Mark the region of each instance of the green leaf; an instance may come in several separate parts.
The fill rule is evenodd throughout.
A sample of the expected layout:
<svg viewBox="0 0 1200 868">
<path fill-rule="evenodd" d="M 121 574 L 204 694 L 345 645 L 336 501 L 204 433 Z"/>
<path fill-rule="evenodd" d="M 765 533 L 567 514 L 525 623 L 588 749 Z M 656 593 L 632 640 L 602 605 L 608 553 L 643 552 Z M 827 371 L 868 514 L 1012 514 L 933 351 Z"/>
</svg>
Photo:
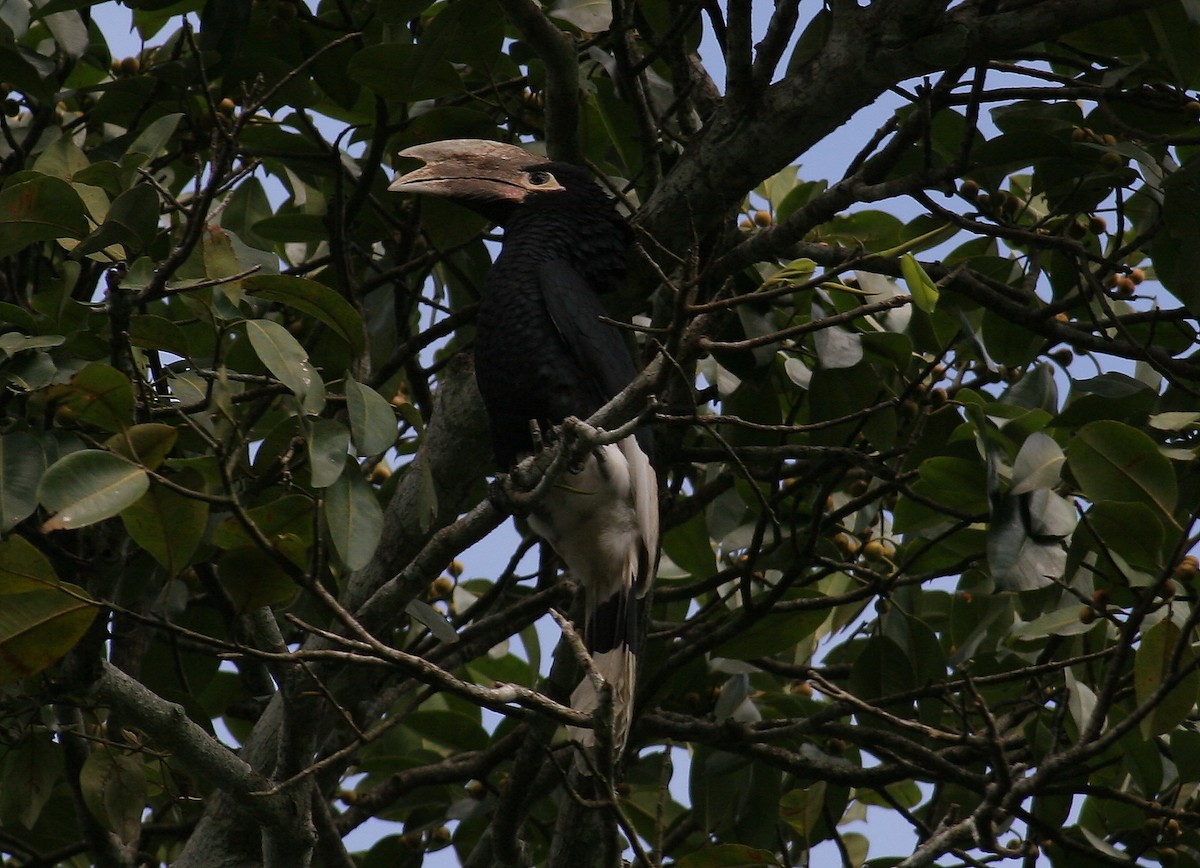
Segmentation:
<svg viewBox="0 0 1200 868">
<path fill-rule="evenodd" d="M 1093 505 L 1087 512 L 1087 521 L 1082 529 L 1092 543 L 1092 547 L 1102 554 L 1116 553 L 1134 568 L 1157 574 L 1163 567 L 1165 559 L 1163 550 L 1166 539 L 1165 529 L 1155 510 L 1143 503 L 1105 501 Z"/>
<path fill-rule="evenodd" d="M 138 163 L 144 163 L 159 156 L 165 152 L 176 129 L 184 116 L 181 112 L 165 115 L 155 120 L 144 129 L 127 149 L 125 154 L 138 154 L 145 158 Z"/>
<path fill-rule="evenodd" d="M 83 799 L 89 811 L 99 823 L 126 843 L 136 841 L 141 829 L 141 817 L 146 805 L 147 785 L 145 768 L 135 754 L 127 754 L 107 745 L 103 745 L 89 754 L 80 773 L 79 783 Z"/>
<path fill-rule="evenodd" d="M 138 184 L 118 196 L 111 204 L 101 226 L 78 246 L 74 252 L 84 255 L 102 250 L 114 244 L 120 244 L 125 248 L 127 257 L 133 259 L 152 244 L 159 230 L 159 196 L 149 184 Z"/>
<path fill-rule="evenodd" d="M 111 366 L 103 363 L 91 362 L 72 377 L 69 384 L 53 388 L 50 396 L 70 409 L 78 423 L 92 425 L 108 431 L 121 431 L 132 422 L 135 401 L 132 384 L 126 376 Z"/>
<path fill-rule="evenodd" d="M 84 634 L 97 613 L 97 608 L 80 588 L 60 582 L 54 587 L 0 595 L 0 684 L 7 684 L 36 673 L 50 666 L 68 652 Z"/>
<path fill-rule="evenodd" d="M 770 851 L 737 844 L 716 844 L 705 846 L 700 850 L 683 857 L 674 863 L 677 868 L 754 868 L 764 866 L 777 866 L 782 865 Z"/>
<path fill-rule="evenodd" d="M 278 557 L 254 545 L 250 545 L 231 549 L 221 554 L 216 563 L 218 579 L 236 610 L 241 613 L 251 612 L 266 606 L 287 601 L 299 593 L 299 587 L 292 579 Z M 278 549 L 283 541 L 277 538 L 275 541 Z"/>
<path fill-rule="evenodd" d="M 396 420 L 391 404 L 374 390 L 354 380 L 347 374 L 345 381 L 345 389 L 348 413 L 352 435 L 359 454 L 365 456 L 378 455 L 394 445 L 397 431 Z"/>
<path fill-rule="evenodd" d="M 453 625 L 439 612 L 423 600 L 412 598 L 406 606 L 406 612 L 429 629 L 432 634 L 440 641 L 444 643 L 453 643 L 458 642 L 460 637 Z"/>
<path fill-rule="evenodd" d="M 155 484 L 137 501 L 119 514 L 129 535 L 141 548 L 150 553 L 159 564 L 163 566 L 169 576 L 177 575 L 189 562 L 207 527 L 208 507 L 206 503 Z"/>
<path fill-rule="evenodd" d="M 294 536 L 304 541 L 311 540 L 314 504 L 312 500 L 305 496 L 293 494 L 285 496 L 273 502 L 247 510 L 247 516 L 264 536 L 270 539 L 283 535 Z M 231 517 L 214 528 L 212 543 L 221 548 L 233 548 L 252 545 L 254 540 L 236 517 Z"/>
<path fill-rule="evenodd" d="M 612 3 L 608 0 L 558 0 L 554 8 L 550 10 L 549 15 L 567 22 L 587 33 L 603 33 L 612 26 Z"/>
<path fill-rule="evenodd" d="M 906 253 L 901 258 L 901 272 L 911 295 L 915 306 L 920 310 L 928 314 L 933 312 L 937 305 L 939 294 L 937 286 L 912 254 Z"/>
<path fill-rule="evenodd" d="M 1079 618 L 1080 608 L 1076 602 L 1063 608 L 1049 612 L 1010 630 L 1009 635 L 1017 638 L 1028 639 L 1042 639 L 1050 635 L 1070 636 L 1085 632 L 1093 628 L 1094 623 L 1086 623 Z"/>
<path fill-rule="evenodd" d="M 33 166 L 34 171 L 70 181 L 75 174 L 87 170 L 91 165 L 87 156 L 69 136 L 63 136 L 48 146 L 38 157 Z"/>
<path fill-rule="evenodd" d="M 904 808 L 911 809 L 920 804 L 923 798 L 920 788 L 915 781 L 907 780 L 892 783 L 882 787 L 889 798 L 885 798 L 875 790 L 863 788 L 856 790 L 855 798 L 864 804 L 893 809 L 898 805 Z"/>
<path fill-rule="evenodd" d="M 346 459 L 350 441 L 350 433 L 341 422 L 329 419 L 314 419 L 306 438 L 310 463 L 311 483 L 315 488 L 325 488 L 334 483 L 346 467 Z"/>
<path fill-rule="evenodd" d="M 157 469 L 171 451 L 178 437 L 178 430 L 172 426 L 162 423 L 141 423 L 133 426 L 108 438 L 104 444 L 107 449 L 131 461 L 152 470 Z"/>
<path fill-rule="evenodd" d="M 57 587 L 59 580 L 49 560 L 35 547 L 22 537 L 14 535 L 0 542 L 0 596 Z"/>
<path fill-rule="evenodd" d="M 371 487 L 361 475 L 357 462 L 347 458 L 347 468 L 326 491 L 323 503 L 323 513 L 333 547 L 342 562 L 351 570 L 359 569 L 369 562 L 378 544 L 382 531 L 383 512 Z"/>
<path fill-rule="evenodd" d="M 116 515 L 139 499 L 149 487 L 149 481 L 143 469 L 110 452 L 93 449 L 86 449 L 71 453 L 58 460 L 47 470 L 38 487 L 38 499 L 47 510 L 54 514 L 43 526 L 43 531 L 80 528 Z"/>
<path fill-rule="evenodd" d="M 408 102 L 458 94 L 463 90 L 462 80 L 450 62 L 437 51 L 422 45 L 392 44 L 371 45 L 354 54 L 347 71 L 351 79 L 363 85 L 383 97 L 396 102 Z"/>
<path fill-rule="evenodd" d="M 0 777 L 9 784 L 0 791 L 0 816 L 17 818 L 26 829 L 32 829 L 50 798 L 56 785 L 63 779 L 64 753 L 50 733 L 36 731 L 26 735 L 15 748 L 10 748 L 0 771 Z"/>
<path fill-rule="evenodd" d="M 1181 635 L 1180 628 L 1168 619 L 1154 625 L 1145 631 L 1135 654 L 1134 669 L 1135 699 L 1140 706 L 1169 680 L 1173 673 L 1172 663 Z M 1169 691 L 1140 723 L 1142 735 L 1147 738 L 1169 731 L 1184 721 L 1195 706 L 1200 685 L 1200 671 L 1193 669 Z M 1189 643 L 1184 642 L 1179 660 L 1179 668 L 1186 671 L 1193 663 L 1196 656 Z"/>
<path fill-rule="evenodd" d="M 754 622 L 749 624 L 730 639 L 715 648 L 712 653 L 716 656 L 747 660 L 770 656 L 795 646 L 816 630 L 828 615 L 828 609 L 817 607 L 812 610 L 769 614 Z M 806 591 L 802 594 L 791 595 L 790 599 L 806 598 L 814 600 L 822 596 L 814 592 Z"/>
<path fill-rule="evenodd" d="M 1172 515 L 1178 496 L 1177 481 L 1169 460 L 1160 454 L 1156 444 L 1145 434 L 1120 422 L 1104 420 L 1090 423 L 1081 428 L 1067 447 L 1067 463 L 1086 497 L 1094 502 L 1107 501 L 1143 502 L 1156 510 L 1168 528 L 1177 528 Z"/>
<path fill-rule="evenodd" d="M 1013 495 L 1021 494 L 1040 488 L 1052 488 L 1061 480 L 1061 469 L 1065 461 L 1065 453 L 1052 438 L 1042 432 L 1036 432 L 1025 439 L 1013 466 L 1012 486 L 1008 492 Z"/>
<path fill-rule="evenodd" d="M 189 355 L 189 348 L 185 332 L 180 326 L 165 317 L 149 314 L 131 316 L 130 325 L 130 343 L 142 349 L 163 350 L 185 358 Z"/>
<path fill-rule="evenodd" d="M 45 458 L 38 440 L 27 432 L 15 431 L 0 437 L 0 534 L 7 533 L 19 522 L 33 513 L 37 505 L 37 486 L 45 470 Z"/>
<path fill-rule="evenodd" d="M 324 384 L 308 359 L 307 353 L 286 328 L 272 320 L 248 320 L 245 325 L 250 342 L 260 359 L 270 372 L 304 403 L 306 409 L 310 409 L 310 399 L 318 394 L 322 405 L 324 397 Z M 319 408 L 310 412 L 320 412 Z"/>
<path fill-rule="evenodd" d="M 813 833 L 822 823 L 822 816 L 825 808 L 826 790 L 826 782 L 820 781 L 808 787 L 798 787 L 785 793 L 779 802 L 780 818 L 790 826 L 803 841 L 813 844 Z"/>
<path fill-rule="evenodd" d="M 6 187 L 0 194 L 0 258 L 10 256 L 33 243 L 61 238 L 82 238 L 90 231 L 86 215 L 87 211 L 79 194 L 67 181 L 49 176 L 41 176 Z"/>
<path fill-rule="evenodd" d="M 355 355 L 361 354 L 366 346 L 363 317 L 354 307 L 333 289 L 323 284 L 303 278 L 279 275 L 256 275 L 242 281 L 243 289 L 251 296 L 286 305 L 309 315 L 328 326 L 346 341 Z"/>
</svg>

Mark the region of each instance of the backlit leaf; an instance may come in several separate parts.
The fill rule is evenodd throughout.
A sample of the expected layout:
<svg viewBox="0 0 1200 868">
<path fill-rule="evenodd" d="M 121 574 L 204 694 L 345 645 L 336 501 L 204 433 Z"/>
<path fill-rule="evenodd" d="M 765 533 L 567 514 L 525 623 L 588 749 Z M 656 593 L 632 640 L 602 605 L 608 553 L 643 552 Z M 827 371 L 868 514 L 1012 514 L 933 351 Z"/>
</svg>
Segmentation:
<svg viewBox="0 0 1200 868">
<path fill-rule="evenodd" d="M 50 176 L 41 176 L 6 187 L 0 194 L 0 256 L 8 256 L 35 242 L 64 238 L 82 238 L 89 230 L 84 203 L 78 193 L 67 181 Z"/>
<path fill-rule="evenodd" d="M 1169 620 L 1163 620 L 1146 630 L 1136 652 L 1134 664 L 1135 700 L 1140 704 L 1145 702 L 1178 672 L 1189 668 L 1196 658 L 1189 642 L 1182 646 L 1177 669 L 1173 666 L 1177 645 L 1182 637 L 1179 627 Z M 1193 668 L 1179 681 L 1141 722 L 1141 733 L 1147 738 L 1171 730 L 1187 717 L 1195 705 L 1200 684 L 1200 673 Z"/>
<path fill-rule="evenodd" d="M 54 587 L 0 595 L 0 684 L 10 683 L 38 672 L 53 664 L 78 643 L 99 610 L 81 589 L 62 582 Z"/>
</svg>

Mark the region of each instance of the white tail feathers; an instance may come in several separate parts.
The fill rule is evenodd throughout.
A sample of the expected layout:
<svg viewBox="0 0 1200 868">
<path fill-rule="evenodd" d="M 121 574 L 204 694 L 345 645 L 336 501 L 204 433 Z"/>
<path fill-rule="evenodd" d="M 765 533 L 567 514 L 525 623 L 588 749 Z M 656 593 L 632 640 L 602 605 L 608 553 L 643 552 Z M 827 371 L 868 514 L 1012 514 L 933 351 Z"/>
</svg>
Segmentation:
<svg viewBox="0 0 1200 868">
<path fill-rule="evenodd" d="M 632 720 L 633 701 L 636 678 L 636 654 L 624 645 L 616 649 L 592 655 L 592 659 L 597 671 L 611 690 L 613 755 L 618 757 L 623 750 Z M 571 708 L 593 715 L 599 704 L 599 696 L 590 674 L 586 674 L 571 695 Z M 597 740 L 593 729 L 570 727 L 569 736 L 585 747 L 593 747 Z"/>
<path fill-rule="evenodd" d="M 559 485 L 549 492 L 529 519 L 531 527 L 552 546 L 585 590 L 584 640 L 598 672 L 611 687 L 614 755 L 619 755 L 625 745 L 632 719 L 636 670 L 640 599 L 649 589 L 656 563 L 659 518 L 656 475 L 635 436 L 595 449 L 578 472 L 567 474 Z M 572 695 L 572 707 L 579 711 L 595 712 L 599 697 L 588 673 Z M 595 745 L 594 731 L 572 728 L 572 736 L 588 747 Z"/>
</svg>

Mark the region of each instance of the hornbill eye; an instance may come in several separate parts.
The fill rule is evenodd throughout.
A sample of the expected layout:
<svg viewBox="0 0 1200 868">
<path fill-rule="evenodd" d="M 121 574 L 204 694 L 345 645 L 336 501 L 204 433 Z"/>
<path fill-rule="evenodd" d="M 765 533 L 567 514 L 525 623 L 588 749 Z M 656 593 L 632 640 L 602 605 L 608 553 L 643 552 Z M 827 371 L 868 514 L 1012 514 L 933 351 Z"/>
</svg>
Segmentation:
<svg viewBox="0 0 1200 868">
<path fill-rule="evenodd" d="M 554 177 L 550 173 L 541 171 L 534 171 L 527 174 L 530 185 L 535 186 L 544 186 L 554 182 Z"/>
</svg>

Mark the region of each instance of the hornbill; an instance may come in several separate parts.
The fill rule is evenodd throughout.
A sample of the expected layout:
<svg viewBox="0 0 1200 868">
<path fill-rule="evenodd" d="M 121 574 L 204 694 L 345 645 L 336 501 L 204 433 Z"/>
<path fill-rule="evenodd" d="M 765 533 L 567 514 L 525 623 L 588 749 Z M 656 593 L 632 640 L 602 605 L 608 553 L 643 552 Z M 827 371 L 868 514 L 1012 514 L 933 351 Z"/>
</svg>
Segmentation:
<svg viewBox="0 0 1200 868">
<path fill-rule="evenodd" d="M 605 194 L 581 167 L 547 160 L 510 144 L 470 139 L 435 142 L 406 149 L 398 156 L 422 160 L 425 165 L 395 179 L 389 190 L 445 197 L 468 207 L 504 228 L 503 246 L 486 279 L 476 327 L 475 364 L 477 382 L 488 413 L 495 456 L 501 468 L 510 468 L 537 448 L 531 426 L 547 431 L 570 415 L 585 420 L 633 380 L 637 371 L 620 331 L 605 321 L 599 294 L 617 289 L 623 277 L 630 231 Z M 659 520 L 656 475 L 651 465 L 649 433 L 641 429 L 617 443 L 596 447 L 552 488 L 527 517 L 531 528 L 552 547 L 585 590 L 584 640 L 598 671 L 612 688 L 615 753 L 621 753 L 631 721 L 640 603 L 650 584 L 656 565 Z M 572 707 L 590 713 L 597 705 L 596 691 L 587 675 L 572 695 Z M 594 743 L 590 730 L 575 734 L 586 745 Z"/>
</svg>

